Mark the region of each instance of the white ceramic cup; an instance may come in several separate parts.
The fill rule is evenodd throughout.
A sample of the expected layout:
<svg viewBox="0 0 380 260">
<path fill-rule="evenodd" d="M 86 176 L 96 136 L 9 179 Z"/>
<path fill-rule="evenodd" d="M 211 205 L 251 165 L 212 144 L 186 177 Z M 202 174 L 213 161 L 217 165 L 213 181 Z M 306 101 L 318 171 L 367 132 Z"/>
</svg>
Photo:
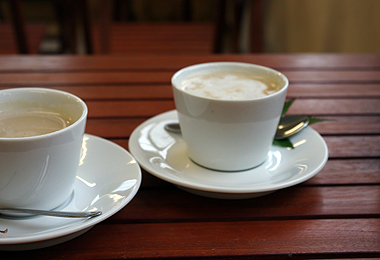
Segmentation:
<svg viewBox="0 0 380 260">
<path fill-rule="evenodd" d="M 252 64 L 233 62 L 214 62 L 190 66 L 180 70 L 172 76 L 172 85 L 175 103 L 177 110 L 183 138 L 187 145 L 187 152 L 191 160 L 200 165 L 207 168 L 222 171 L 238 171 L 250 169 L 263 163 L 267 157 L 279 122 L 288 87 L 288 79 L 281 73 L 273 69 Z M 185 91 L 181 87 L 181 82 L 185 79 L 194 75 L 216 71 L 237 71 L 247 72 L 262 77 L 268 77 L 279 83 L 282 88 L 275 93 L 259 98 L 235 100 L 223 100 L 198 96 Z"/>
<path fill-rule="evenodd" d="M 48 110 L 61 111 L 71 117 L 74 123 L 60 130 L 46 134 L 34 136 L 13 138 L 5 137 L 0 137 L 0 208 L 5 207 L 26 208 L 48 210 L 56 208 L 67 201 L 73 192 L 74 182 L 76 178 L 88 110 L 86 104 L 76 96 L 65 92 L 42 88 L 17 88 L 0 91 L 0 112 L 12 109 L 17 110 L 21 106 Z"/>
</svg>

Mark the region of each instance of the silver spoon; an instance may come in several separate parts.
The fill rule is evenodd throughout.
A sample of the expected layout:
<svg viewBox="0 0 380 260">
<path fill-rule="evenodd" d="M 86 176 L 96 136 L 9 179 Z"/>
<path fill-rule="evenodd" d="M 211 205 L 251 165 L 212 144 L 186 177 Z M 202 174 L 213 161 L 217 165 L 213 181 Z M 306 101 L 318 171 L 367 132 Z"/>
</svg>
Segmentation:
<svg viewBox="0 0 380 260">
<path fill-rule="evenodd" d="M 289 137 L 299 132 L 303 129 L 306 128 L 309 123 L 309 119 L 307 116 L 299 115 L 289 115 L 287 116 L 283 116 L 280 120 L 275 136 L 275 139 L 279 140 L 282 139 Z M 164 128 L 168 131 L 175 133 L 181 133 L 180 125 L 177 123 L 168 123 L 170 124 L 166 124 Z"/>
<path fill-rule="evenodd" d="M 55 217 L 63 217 L 78 218 L 95 217 L 101 215 L 102 213 L 101 211 L 81 212 L 74 212 L 56 211 L 27 209 L 9 208 L 0 208 L 0 213 L 19 213 L 37 215 L 43 215 Z"/>
<path fill-rule="evenodd" d="M 309 122 L 309 118 L 307 116 L 301 115 L 290 115 L 286 116 L 283 116 L 280 120 L 275 136 L 275 139 L 279 140 L 282 139 L 289 137 L 299 132 L 308 126 Z"/>
</svg>

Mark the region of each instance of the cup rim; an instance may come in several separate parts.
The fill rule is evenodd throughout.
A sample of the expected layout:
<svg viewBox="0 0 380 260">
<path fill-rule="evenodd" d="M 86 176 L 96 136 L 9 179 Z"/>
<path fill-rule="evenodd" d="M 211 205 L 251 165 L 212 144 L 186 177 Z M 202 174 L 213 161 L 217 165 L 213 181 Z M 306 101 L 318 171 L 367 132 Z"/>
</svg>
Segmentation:
<svg viewBox="0 0 380 260">
<path fill-rule="evenodd" d="M 28 87 L 24 88 L 12 88 L 1 90 L 0 89 L 0 93 L 5 92 L 17 92 L 26 91 L 30 92 L 35 91 L 42 91 L 47 92 L 64 95 L 74 99 L 78 101 L 81 105 L 83 109 L 81 116 L 73 123 L 70 125 L 59 130 L 44 134 L 32 136 L 20 137 L 0 137 L 0 141 L 25 141 L 36 140 L 45 138 L 60 134 L 63 132 L 68 131 L 73 128 L 84 120 L 85 120 L 88 114 L 88 109 L 86 104 L 82 99 L 75 95 L 65 91 L 53 89 L 45 88 L 41 88 Z"/>
<path fill-rule="evenodd" d="M 287 77 L 282 73 L 272 68 L 252 63 L 240 62 L 234 62 L 224 61 L 222 62 L 209 62 L 196 64 L 185 67 L 175 72 L 171 78 L 172 87 L 181 92 L 196 98 L 218 102 L 249 102 L 267 99 L 281 94 L 282 92 L 286 91 L 289 85 L 289 81 Z M 229 66 L 244 67 L 252 67 L 264 70 L 269 72 L 273 74 L 277 74 L 284 82 L 284 86 L 279 90 L 274 93 L 260 97 L 256 98 L 244 99 L 237 99 L 233 100 L 225 99 L 219 99 L 201 96 L 185 91 L 179 87 L 175 82 L 180 75 L 187 71 L 194 71 L 201 68 L 210 66 L 214 66 L 225 67 Z"/>
</svg>

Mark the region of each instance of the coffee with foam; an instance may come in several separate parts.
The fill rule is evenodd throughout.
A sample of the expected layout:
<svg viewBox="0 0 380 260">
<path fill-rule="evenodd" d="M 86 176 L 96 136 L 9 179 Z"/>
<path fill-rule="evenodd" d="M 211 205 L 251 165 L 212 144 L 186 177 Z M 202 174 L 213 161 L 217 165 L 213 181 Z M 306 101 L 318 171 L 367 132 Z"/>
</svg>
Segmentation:
<svg viewBox="0 0 380 260">
<path fill-rule="evenodd" d="M 227 100 L 246 100 L 264 97 L 272 94 L 280 90 L 281 88 L 280 84 L 273 79 L 255 75 L 242 71 L 215 71 L 217 72 L 204 73 L 186 78 L 181 82 L 181 88 L 188 93 L 199 96 L 209 98 Z"/>
</svg>

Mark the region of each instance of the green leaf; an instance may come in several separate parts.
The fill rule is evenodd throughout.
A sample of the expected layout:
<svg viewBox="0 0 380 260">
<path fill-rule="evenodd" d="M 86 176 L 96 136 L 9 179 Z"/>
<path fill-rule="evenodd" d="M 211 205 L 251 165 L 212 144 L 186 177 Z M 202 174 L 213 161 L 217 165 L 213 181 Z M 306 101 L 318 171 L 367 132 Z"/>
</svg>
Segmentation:
<svg viewBox="0 0 380 260">
<path fill-rule="evenodd" d="M 284 102 L 283 111 L 282 109 L 282 114 L 281 114 L 282 116 L 285 115 L 285 114 L 288 110 L 292 104 L 295 100 L 295 98 L 292 99 Z"/>
<path fill-rule="evenodd" d="M 294 147 L 292 143 L 289 139 L 290 138 L 286 138 L 284 139 L 278 140 L 274 139 L 273 141 L 273 145 L 282 147 L 294 149 Z"/>
<path fill-rule="evenodd" d="M 285 139 L 278 140 L 274 139 L 273 141 L 273 145 L 282 147 L 294 149 L 294 147 L 292 143 L 289 138 L 285 138 Z M 284 104 L 282 112 L 282 115 L 283 117 L 295 100 L 295 98 L 289 100 L 284 102 Z M 310 116 L 306 116 L 309 118 L 309 125 L 312 124 L 323 121 L 327 121 L 330 119 L 323 119 L 314 117 L 309 115 Z"/>
<path fill-rule="evenodd" d="M 309 118 L 309 125 L 312 124 L 319 122 L 326 121 L 330 120 L 328 119 L 317 118 L 309 115 L 310 116 L 306 116 Z"/>
</svg>

